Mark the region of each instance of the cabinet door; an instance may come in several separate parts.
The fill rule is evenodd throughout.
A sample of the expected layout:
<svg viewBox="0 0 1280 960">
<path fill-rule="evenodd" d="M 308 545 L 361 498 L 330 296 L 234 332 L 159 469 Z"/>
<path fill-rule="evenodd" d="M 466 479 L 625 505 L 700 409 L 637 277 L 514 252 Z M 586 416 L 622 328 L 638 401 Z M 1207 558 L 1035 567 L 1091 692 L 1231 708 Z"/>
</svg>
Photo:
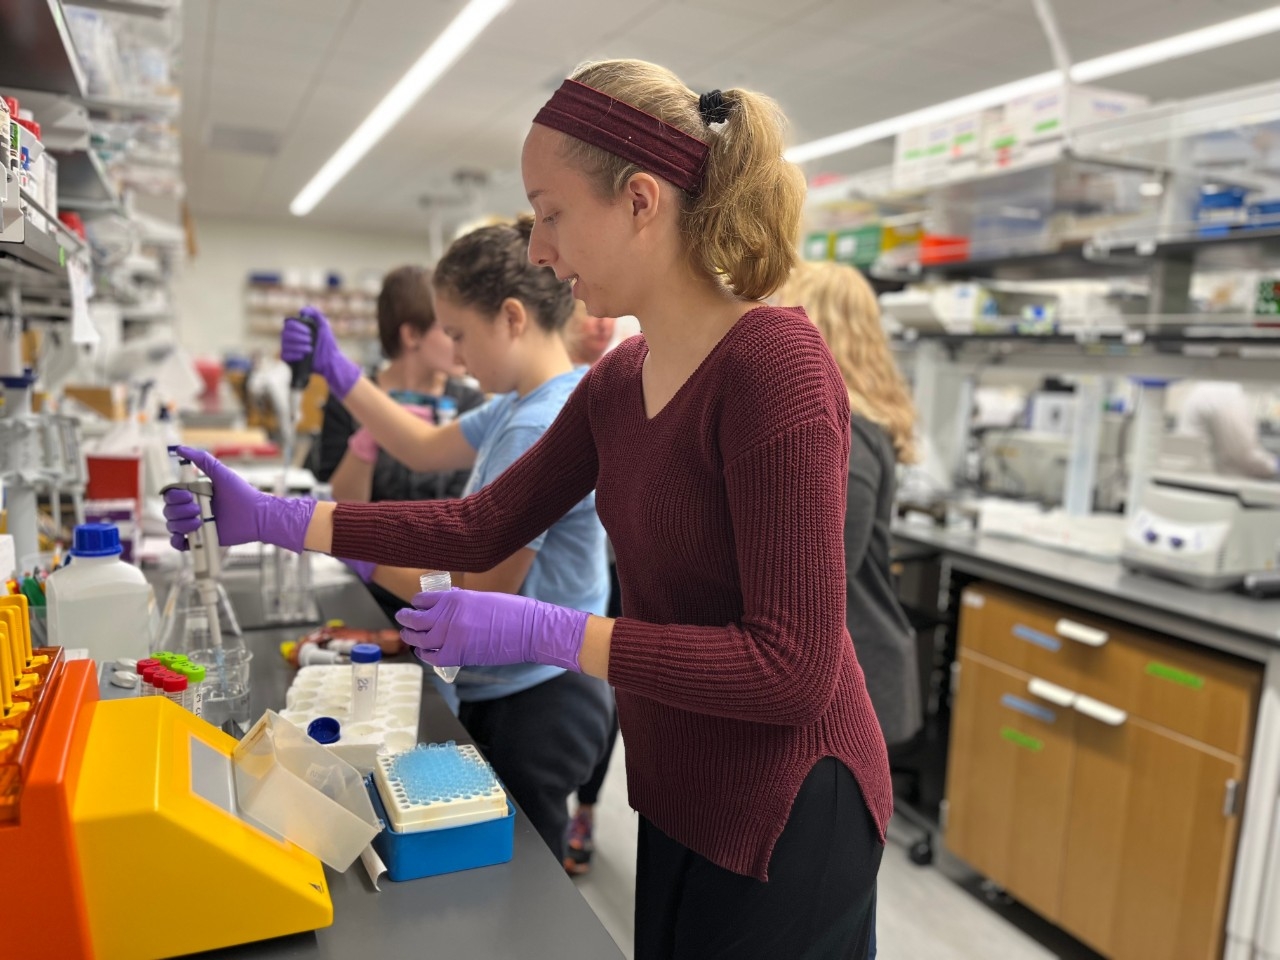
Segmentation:
<svg viewBox="0 0 1280 960">
<path fill-rule="evenodd" d="M 1223 811 L 1228 785 L 1242 776 L 1240 761 L 1146 722 L 1103 712 L 1108 722 L 1077 716 L 1075 767 L 1062 888 L 1060 923 L 1082 940 L 1114 960 L 1208 960 L 1221 957 L 1223 926 L 1238 823 L 1235 813 Z"/>
<path fill-rule="evenodd" d="M 946 840 L 949 849 L 1025 904 L 1052 919 L 1056 919 L 1070 791 L 1075 717 L 1070 708 L 1061 708 L 1028 692 L 1029 677 L 975 654 L 963 652 L 952 727 L 947 788 L 948 802 Z"/>
</svg>

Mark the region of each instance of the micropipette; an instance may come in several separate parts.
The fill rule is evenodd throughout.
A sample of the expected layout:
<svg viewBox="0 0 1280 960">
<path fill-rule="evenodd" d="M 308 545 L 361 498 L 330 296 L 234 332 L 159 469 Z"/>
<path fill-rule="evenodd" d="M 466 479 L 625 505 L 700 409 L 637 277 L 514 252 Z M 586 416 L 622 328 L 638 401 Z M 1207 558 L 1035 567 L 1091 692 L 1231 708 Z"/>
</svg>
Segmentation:
<svg viewBox="0 0 1280 960">
<path fill-rule="evenodd" d="M 218 660 L 219 682 L 225 686 L 225 666 L 222 662 L 223 641 L 219 613 L 220 549 L 212 511 L 213 483 L 208 478 L 195 479 L 194 469 L 183 469 L 183 481 L 165 486 L 160 493 L 175 489 L 187 490 L 193 494 L 200 508 L 201 526 L 186 537 L 192 560 L 193 570 L 200 600 L 206 611 L 211 646 Z M 180 457 L 179 462 L 183 468 L 191 468 L 191 461 Z"/>
</svg>

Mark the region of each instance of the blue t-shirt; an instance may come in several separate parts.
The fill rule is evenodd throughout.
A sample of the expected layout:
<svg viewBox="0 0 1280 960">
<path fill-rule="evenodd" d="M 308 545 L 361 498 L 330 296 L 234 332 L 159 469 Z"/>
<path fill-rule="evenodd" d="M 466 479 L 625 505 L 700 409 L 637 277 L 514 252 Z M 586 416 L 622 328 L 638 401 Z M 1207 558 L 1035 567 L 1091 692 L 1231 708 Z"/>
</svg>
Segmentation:
<svg viewBox="0 0 1280 960">
<path fill-rule="evenodd" d="M 609 590 L 606 536 L 595 510 L 594 492 L 527 546 L 537 554 L 519 592 L 523 596 L 599 615 L 606 612 Z M 472 494 L 492 482 L 529 449 L 551 425 L 589 368 L 583 366 L 551 379 L 521 398 L 514 393 L 499 396 L 460 417 L 459 424 L 466 441 L 477 450 L 476 462 L 464 495 Z M 467 667 L 460 671 L 456 684 L 459 699 L 465 701 L 488 700 L 517 693 L 562 673 L 562 668 L 533 664 L 488 667 Z"/>
</svg>

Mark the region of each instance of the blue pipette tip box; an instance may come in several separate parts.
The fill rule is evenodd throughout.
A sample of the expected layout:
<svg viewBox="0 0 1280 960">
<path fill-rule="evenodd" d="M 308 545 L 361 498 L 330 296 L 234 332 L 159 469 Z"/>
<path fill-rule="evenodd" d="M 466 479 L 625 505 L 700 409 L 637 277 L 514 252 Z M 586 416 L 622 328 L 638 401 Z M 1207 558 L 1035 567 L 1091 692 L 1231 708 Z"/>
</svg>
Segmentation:
<svg viewBox="0 0 1280 960">
<path fill-rule="evenodd" d="M 409 880 L 506 862 L 512 858 L 514 831 L 514 809 L 489 764 L 474 746 L 452 742 L 420 745 L 399 755 L 379 757 L 373 774 L 366 780 L 376 811 L 384 826 L 373 843 L 392 880 Z"/>
<path fill-rule="evenodd" d="M 387 876 L 394 881 L 407 881 L 510 862 L 513 857 L 515 809 L 507 800 L 507 815 L 502 818 L 434 830 L 400 833 L 393 831 L 373 776 L 368 776 L 365 781 L 376 815 L 382 822 L 384 828 L 372 839 L 373 847 L 387 868 Z"/>
</svg>

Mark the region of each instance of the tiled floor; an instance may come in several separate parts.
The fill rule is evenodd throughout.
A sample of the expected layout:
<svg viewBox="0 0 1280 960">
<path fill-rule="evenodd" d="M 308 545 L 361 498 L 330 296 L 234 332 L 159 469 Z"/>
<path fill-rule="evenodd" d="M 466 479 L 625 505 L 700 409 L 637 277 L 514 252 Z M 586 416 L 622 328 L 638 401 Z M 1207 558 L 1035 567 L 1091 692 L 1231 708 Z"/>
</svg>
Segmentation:
<svg viewBox="0 0 1280 960">
<path fill-rule="evenodd" d="M 1097 956 L 1021 907 L 999 900 L 993 904 L 985 900 L 980 882 L 958 864 L 943 855 L 938 865 L 922 868 L 910 863 L 902 843 L 889 843 L 879 875 L 878 906 L 879 957 L 888 960 L 1046 960 L 1053 958 L 1088 960 Z M 582 893 L 630 960 L 633 929 L 634 868 L 636 849 L 636 816 L 626 803 L 623 744 L 618 743 L 597 811 L 596 848 L 591 875 L 577 882 Z"/>
</svg>

